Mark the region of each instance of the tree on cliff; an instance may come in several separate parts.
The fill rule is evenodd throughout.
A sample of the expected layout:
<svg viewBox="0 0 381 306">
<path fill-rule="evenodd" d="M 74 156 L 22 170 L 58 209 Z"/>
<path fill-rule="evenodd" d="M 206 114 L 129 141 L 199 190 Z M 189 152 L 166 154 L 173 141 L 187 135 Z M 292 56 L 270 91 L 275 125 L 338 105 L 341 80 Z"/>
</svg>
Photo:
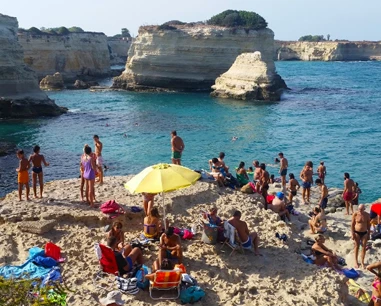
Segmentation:
<svg viewBox="0 0 381 306">
<path fill-rule="evenodd" d="M 227 10 L 223 12 L 212 17 L 207 22 L 207 24 L 228 27 L 236 27 L 250 29 L 258 30 L 263 29 L 267 27 L 267 23 L 265 19 L 261 16 L 254 12 L 244 11 L 231 10 Z"/>
<path fill-rule="evenodd" d="M 305 42 L 317 42 L 326 41 L 326 38 L 325 40 L 324 35 L 306 35 L 301 37 L 300 37 L 298 41 Z"/>
<path fill-rule="evenodd" d="M 85 32 L 81 27 L 73 26 L 68 29 L 70 33 L 71 32 L 75 32 L 79 33 L 78 32 L 82 33 Z"/>
<path fill-rule="evenodd" d="M 126 28 L 122 28 L 121 31 L 121 36 L 124 37 L 131 38 L 130 31 Z"/>
</svg>

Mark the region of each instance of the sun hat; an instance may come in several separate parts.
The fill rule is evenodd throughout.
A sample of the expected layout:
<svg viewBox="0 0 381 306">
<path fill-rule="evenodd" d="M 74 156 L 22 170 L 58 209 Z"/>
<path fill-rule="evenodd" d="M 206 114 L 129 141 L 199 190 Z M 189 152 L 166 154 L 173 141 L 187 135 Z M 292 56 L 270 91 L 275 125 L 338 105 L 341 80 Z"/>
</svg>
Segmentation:
<svg viewBox="0 0 381 306">
<path fill-rule="evenodd" d="M 105 305 L 109 305 L 110 304 L 115 303 L 118 305 L 122 305 L 125 303 L 121 298 L 121 294 L 119 291 L 115 290 L 108 293 L 106 298 L 100 299 L 101 304 Z"/>
<path fill-rule="evenodd" d="M 276 197 L 280 198 L 278 199 L 283 199 L 284 197 L 284 193 L 282 192 L 277 192 L 276 195 Z"/>
</svg>

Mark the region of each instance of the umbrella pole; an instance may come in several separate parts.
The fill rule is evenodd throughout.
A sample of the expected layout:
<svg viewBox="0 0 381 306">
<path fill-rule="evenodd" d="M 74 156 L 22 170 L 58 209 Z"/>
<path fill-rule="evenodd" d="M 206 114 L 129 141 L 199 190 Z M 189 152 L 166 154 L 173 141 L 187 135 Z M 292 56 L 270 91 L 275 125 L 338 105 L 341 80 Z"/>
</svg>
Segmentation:
<svg viewBox="0 0 381 306">
<path fill-rule="evenodd" d="M 167 226 L 166 223 L 167 225 L 166 218 L 165 205 L 164 192 L 162 192 L 163 204 L 163 209 L 164 213 L 163 217 L 164 225 L 165 230 L 167 230 Z"/>
</svg>

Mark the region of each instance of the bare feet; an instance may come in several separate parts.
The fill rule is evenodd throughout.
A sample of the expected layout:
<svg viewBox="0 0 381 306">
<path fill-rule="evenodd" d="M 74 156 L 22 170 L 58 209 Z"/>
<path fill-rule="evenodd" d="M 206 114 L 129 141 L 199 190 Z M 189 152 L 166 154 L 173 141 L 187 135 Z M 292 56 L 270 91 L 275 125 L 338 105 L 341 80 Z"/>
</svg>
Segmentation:
<svg viewBox="0 0 381 306">
<path fill-rule="evenodd" d="M 354 266 L 357 270 L 359 267 L 358 262 L 355 262 Z"/>
<path fill-rule="evenodd" d="M 364 263 L 362 263 L 361 266 L 362 269 L 365 269 L 366 267 Z"/>
<path fill-rule="evenodd" d="M 33 197 L 38 199 L 39 197 L 37 195 L 33 195 L 35 196 Z"/>
<path fill-rule="evenodd" d="M 27 197 L 26 201 L 31 201 L 29 197 Z"/>
</svg>

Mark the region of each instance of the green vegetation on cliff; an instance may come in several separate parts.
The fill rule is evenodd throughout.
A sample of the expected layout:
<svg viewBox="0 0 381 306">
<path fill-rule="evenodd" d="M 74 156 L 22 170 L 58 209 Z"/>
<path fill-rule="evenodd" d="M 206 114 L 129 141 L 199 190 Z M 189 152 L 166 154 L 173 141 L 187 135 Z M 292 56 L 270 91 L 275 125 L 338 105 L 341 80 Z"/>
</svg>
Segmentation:
<svg viewBox="0 0 381 306">
<path fill-rule="evenodd" d="M 298 41 L 305 42 L 317 42 L 326 41 L 326 38 L 325 40 L 324 35 L 306 35 L 301 37 L 300 37 Z"/>
<path fill-rule="evenodd" d="M 52 28 L 48 28 L 42 27 L 39 29 L 35 27 L 32 27 L 27 30 L 21 28 L 20 27 L 18 31 L 21 33 L 23 32 L 27 32 L 33 35 L 44 35 L 48 34 L 55 35 L 67 35 L 71 33 L 83 33 L 85 32 L 82 28 L 75 26 L 68 28 L 62 26 L 60 27 Z"/>
<path fill-rule="evenodd" d="M 228 27 L 235 28 L 241 28 L 257 30 L 264 29 L 267 27 L 267 23 L 265 19 L 261 16 L 254 12 L 244 11 L 231 10 L 227 10 L 210 18 L 207 22 L 207 24 L 212 25 Z"/>
</svg>

